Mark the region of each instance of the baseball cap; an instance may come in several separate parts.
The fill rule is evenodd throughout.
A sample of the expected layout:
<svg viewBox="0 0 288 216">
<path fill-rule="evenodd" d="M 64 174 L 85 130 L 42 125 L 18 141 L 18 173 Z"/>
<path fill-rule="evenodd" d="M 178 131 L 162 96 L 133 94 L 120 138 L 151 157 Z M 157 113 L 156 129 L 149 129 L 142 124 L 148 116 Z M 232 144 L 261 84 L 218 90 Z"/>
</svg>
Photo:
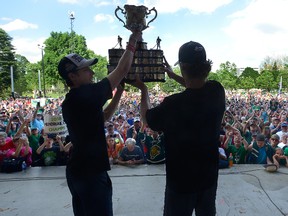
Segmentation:
<svg viewBox="0 0 288 216">
<path fill-rule="evenodd" d="M 271 139 L 281 140 L 280 139 L 280 138 L 277 134 L 273 134 L 271 137 Z"/>
<path fill-rule="evenodd" d="M 134 119 L 134 123 L 135 122 L 139 121 L 140 123 L 140 118 L 139 117 L 135 117 Z"/>
<path fill-rule="evenodd" d="M 61 59 L 58 65 L 58 70 L 61 77 L 65 79 L 69 73 L 95 64 L 99 61 L 98 60 L 97 58 L 91 59 L 88 60 L 79 55 L 75 53 L 72 53 L 66 56 Z"/>
<path fill-rule="evenodd" d="M 200 43 L 192 41 L 185 43 L 179 48 L 178 59 L 178 61 L 173 65 L 176 66 L 180 62 L 184 63 L 195 64 L 201 64 L 206 62 L 206 52 L 204 48 Z"/>
<path fill-rule="evenodd" d="M 262 134 L 258 134 L 256 138 L 257 141 L 265 141 L 265 136 Z"/>
<path fill-rule="evenodd" d="M 281 125 L 281 127 L 287 127 L 287 122 L 283 122 Z"/>
<path fill-rule="evenodd" d="M 55 134 L 47 134 L 47 137 L 51 139 L 55 139 L 57 135 Z"/>
</svg>

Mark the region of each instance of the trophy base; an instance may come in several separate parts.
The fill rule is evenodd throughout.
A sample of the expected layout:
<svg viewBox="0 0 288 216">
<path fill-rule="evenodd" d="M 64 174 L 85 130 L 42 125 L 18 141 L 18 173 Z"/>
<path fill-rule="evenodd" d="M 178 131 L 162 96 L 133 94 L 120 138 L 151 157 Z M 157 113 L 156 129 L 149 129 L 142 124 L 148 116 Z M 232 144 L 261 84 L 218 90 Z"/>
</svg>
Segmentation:
<svg viewBox="0 0 288 216">
<path fill-rule="evenodd" d="M 127 75 L 125 76 L 124 80 L 132 81 L 136 79 L 136 75 L 138 75 L 140 79 L 144 82 L 165 82 L 165 75 L 163 63 L 163 51 L 158 49 L 153 49 L 147 50 L 147 43 L 143 42 L 138 42 L 136 50 L 131 68 Z M 116 67 L 119 61 L 125 50 L 120 48 L 116 49 L 108 49 L 109 57 L 109 63 L 107 67 L 108 69 L 108 74 L 112 72 Z"/>
</svg>

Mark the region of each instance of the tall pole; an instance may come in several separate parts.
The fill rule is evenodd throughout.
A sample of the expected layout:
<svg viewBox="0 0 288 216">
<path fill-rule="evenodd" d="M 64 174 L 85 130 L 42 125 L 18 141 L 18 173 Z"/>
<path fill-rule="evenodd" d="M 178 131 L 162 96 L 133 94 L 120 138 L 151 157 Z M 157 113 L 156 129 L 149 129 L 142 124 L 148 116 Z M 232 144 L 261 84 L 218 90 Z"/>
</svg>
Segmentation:
<svg viewBox="0 0 288 216">
<path fill-rule="evenodd" d="M 71 39 L 70 46 L 71 53 L 75 52 L 74 51 L 74 40 L 73 36 L 74 38 L 73 31 L 73 23 L 75 19 L 75 13 L 72 11 L 68 11 L 69 18 L 70 20 L 70 24 L 71 30 L 70 35 Z"/>
<path fill-rule="evenodd" d="M 38 71 L 38 84 L 39 92 L 39 96 L 42 97 L 41 83 L 41 73 L 39 69 Z"/>
<path fill-rule="evenodd" d="M 44 50 L 44 46 L 42 44 L 42 47 L 39 43 L 38 46 L 41 50 L 42 64 L 42 68 L 43 82 L 43 94 L 46 99 L 46 90 L 45 81 L 45 77 L 44 62 L 44 53 L 43 55 Z"/>
<path fill-rule="evenodd" d="M 11 94 L 13 98 L 15 98 L 14 89 L 14 78 L 13 67 L 11 64 L 10 68 L 11 80 Z"/>
</svg>

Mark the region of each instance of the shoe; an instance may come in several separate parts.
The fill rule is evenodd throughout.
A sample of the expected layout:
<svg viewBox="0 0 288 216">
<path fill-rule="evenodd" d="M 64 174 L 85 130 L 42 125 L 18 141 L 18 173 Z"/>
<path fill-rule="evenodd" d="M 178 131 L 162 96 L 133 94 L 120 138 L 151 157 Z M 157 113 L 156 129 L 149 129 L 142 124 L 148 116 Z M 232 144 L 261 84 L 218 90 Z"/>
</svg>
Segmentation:
<svg viewBox="0 0 288 216">
<path fill-rule="evenodd" d="M 278 168 L 277 167 L 275 164 L 265 164 L 264 167 L 266 171 L 271 172 L 276 172 Z"/>
</svg>

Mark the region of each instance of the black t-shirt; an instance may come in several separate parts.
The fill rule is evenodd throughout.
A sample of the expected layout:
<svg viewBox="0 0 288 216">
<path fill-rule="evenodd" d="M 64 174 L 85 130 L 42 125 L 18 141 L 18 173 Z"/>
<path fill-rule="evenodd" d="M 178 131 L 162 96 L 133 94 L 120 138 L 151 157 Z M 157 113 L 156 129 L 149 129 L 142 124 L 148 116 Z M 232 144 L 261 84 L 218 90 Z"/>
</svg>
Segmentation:
<svg viewBox="0 0 288 216">
<path fill-rule="evenodd" d="M 175 190 L 185 192 L 192 192 L 210 187 L 217 181 L 218 175 L 218 144 L 222 118 L 225 110 L 225 94 L 224 89 L 221 84 L 215 81 L 207 81 L 203 87 L 198 89 L 187 89 L 183 92 L 166 97 L 160 105 L 147 111 L 146 116 L 149 126 L 152 130 L 164 132 L 165 140 L 166 166 L 166 170 L 167 184 Z"/>
<path fill-rule="evenodd" d="M 73 147 L 70 159 L 67 164 L 67 168 L 75 175 L 92 175 L 99 172 L 105 171 L 110 169 L 108 157 L 106 139 L 105 140 L 104 124 L 103 107 L 107 100 L 112 97 L 112 92 L 109 80 L 106 78 L 97 83 L 85 85 L 78 88 L 72 88 L 66 96 L 62 106 L 63 117 L 68 129 L 69 134 Z"/>
</svg>

